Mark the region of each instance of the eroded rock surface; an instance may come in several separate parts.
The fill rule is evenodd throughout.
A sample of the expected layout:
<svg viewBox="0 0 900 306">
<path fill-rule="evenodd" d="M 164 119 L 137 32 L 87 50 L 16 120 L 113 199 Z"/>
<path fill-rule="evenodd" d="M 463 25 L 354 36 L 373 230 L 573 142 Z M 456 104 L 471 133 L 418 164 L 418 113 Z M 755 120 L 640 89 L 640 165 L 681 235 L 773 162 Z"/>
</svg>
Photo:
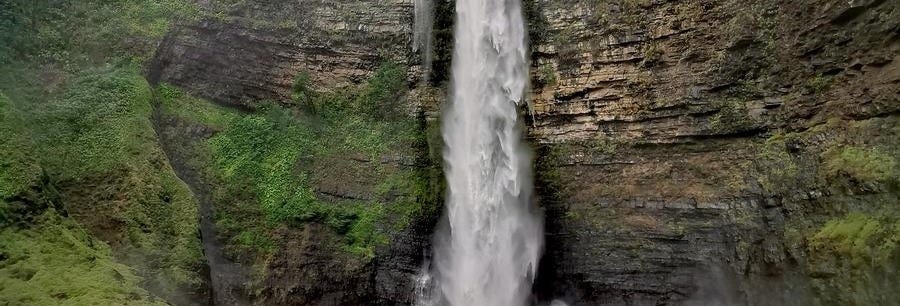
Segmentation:
<svg viewBox="0 0 900 306">
<path fill-rule="evenodd" d="M 806 1 L 787 3 L 771 1 L 535 1 L 530 21 L 534 31 L 533 94 L 534 117 L 529 136 L 545 146 L 539 157 L 542 202 L 547 210 L 548 245 L 537 290 L 544 299 L 563 297 L 576 304 L 655 305 L 675 303 L 777 305 L 830 303 L 821 284 L 848 275 L 813 276 L 806 241 L 793 236 L 820 225 L 827 217 L 847 212 L 849 207 L 881 207 L 888 202 L 860 196 L 850 201 L 834 200 L 846 193 L 877 197 L 895 195 L 886 181 L 873 190 L 836 189 L 819 178 L 797 179 L 774 188 L 762 183 L 788 166 L 765 164 L 771 154 L 784 154 L 800 174 L 822 172 L 823 151 L 860 142 L 833 140 L 853 134 L 852 122 L 892 122 L 900 109 L 900 73 L 897 2 Z M 794 135 L 803 139 L 769 151 L 776 135 Z M 865 137 L 856 139 L 871 146 L 894 147 L 897 141 Z M 830 128 L 829 137 L 816 133 Z"/>
<path fill-rule="evenodd" d="M 405 65 L 409 62 L 411 38 L 412 2 L 383 0 L 362 2 L 354 1 L 315 0 L 311 1 L 267 1 L 224 9 L 223 16 L 216 18 L 204 18 L 199 23 L 180 26 L 169 33 L 158 50 L 150 69 L 150 80 L 165 82 L 191 90 L 219 103 L 251 107 L 265 100 L 287 103 L 291 101 L 291 89 L 297 74 L 307 74 L 314 89 L 334 89 L 363 81 L 374 72 L 381 60 L 389 59 Z"/>
<path fill-rule="evenodd" d="M 712 0 L 637 1 L 537 0 L 528 2 L 532 44 L 532 116 L 528 116 L 528 136 L 536 145 L 540 204 L 546 211 L 547 246 L 535 290 L 539 301 L 561 298 L 573 305 L 795 305 L 864 304 L 888 300 L 883 296 L 858 297 L 860 284 L 841 288 L 843 279 L 862 279 L 833 253 L 821 252 L 812 239 L 825 223 L 852 211 L 896 211 L 897 175 L 867 181 L 833 168 L 834 152 L 854 148 L 877 151 L 897 160 L 897 117 L 900 110 L 900 10 L 896 1 L 857 1 L 813 0 L 796 2 Z M 364 80 L 387 57 L 410 68 L 411 81 L 416 79 L 415 55 L 410 52 L 412 12 L 411 1 L 282 1 L 233 10 L 226 19 L 213 19 L 173 29 L 161 46 L 150 70 L 151 79 L 178 85 L 218 103 L 251 107 L 263 99 L 290 103 L 293 79 L 306 72 L 317 89 L 329 90 Z M 414 221 L 367 263 L 342 255 L 328 229 L 317 225 L 283 230 L 259 299 L 267 305 L 407 304 L 437 215 Z M 316 186 L 317 196 L 334 200 L 371 199 L 378 177 L 368 172 L 377 161 L 342 156 L 328 165 L 347 165 L 333 176 L 352 176 L 345 182 L 324 175 Z M 408 102 L 433 117 L 439 116 L 445 88 L 415 87 Z M 896 266 L 893 270 L 880 284 L 896 284 Z M 395 167 L 416 166 L 401 159 L 386 162 Z"/>
</svg>

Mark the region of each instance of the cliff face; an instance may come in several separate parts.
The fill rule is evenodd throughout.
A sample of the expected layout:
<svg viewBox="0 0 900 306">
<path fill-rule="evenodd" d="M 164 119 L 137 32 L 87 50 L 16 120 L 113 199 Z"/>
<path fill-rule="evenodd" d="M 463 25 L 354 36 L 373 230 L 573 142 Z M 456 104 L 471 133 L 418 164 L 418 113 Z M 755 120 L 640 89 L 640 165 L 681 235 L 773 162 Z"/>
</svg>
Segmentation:
<svg viewBox="0 0 900 306">
<path fill-rule="evenodd" d="M 308 100 L 320 95 L 334 97 L 359 90 L 386 61 L 402 69 L 399 82 L 404 88 L 418 68 L 409 62 L 416 57 L 411 52 L 412 3 L 404 1 L 270 1 L 265 3 L 207 4 L 200 22 L 180 25 L 168 33 L 148 67 L 151 83 L 174 85 L 197 97 L 244 112 L 251 112 L 266 101 L 274 101 L 289 107 L 308 101 L 297 97 L 302 91 Z M 300 224 L 285 222 L 259 233 L 273 243 L 265 252 L 240 247 L 241 231 L 221 227 L 219 238 L 230 258 L 247 266 L 254 265 L 257 274 L 248 276 L 249 287 L 243 290 L 252 305 L 310 305 L 411 304 L 415 276 L 419 271 L 439 209 L 431 199 L 439 199 L 439 195 L 410 195 L 406 189 L 423 187 L 428 194 L 440 194 L 429 187 L 415 185 L 440 174 L 431 172 L 433 159 L 426 143 L 405 143 L 375 155 L 332 147 L 342 153 L 329 156 L 307 156 L 290 162 L 304 177 L 317 200 L 336 208 L 370 204 L 383 206 L 389 213 L 366 232 L 387 232 L 385 242 L 375 242 L 374 253 L 362 256 L 348 250 L 347 242 L 353 230 L 339 229 L 322 218 Z M 202 116 L 183 116 L 176 103 L 161 115 L 158 129 L 170 149 L 167 153 L 176 161 L 191 161 L 204 154 L 203 146 L 222 129 L 203 122 Z M 246 225 L 270 225 L 266 218 L 252 212 L 262 205 L 262 200 L 250 196 L 238 199 L 221 198 L 221 182 L 203 173 L 208 162 L 181 162 L 178 168 L 195 190 L 207 189 L 213 199 L 219 225 L 224 226 L 223 215 L 236 212 Z M 408 216 L 393 213 L 404 208 L 394 208 L 410 198 L 415 198 L 419 218 L 400 220 Z M 407 94 L 390 92 L 401 113 L 407 113 L 415 92 Z M 319 114 L 307 114 L 308 127 L 321 131 Z M 200 137 L 191 132 L 199 129 L 210 132 Z M 427 124 L 423 121 L 419 131 L 424 134 Z M 322 103 L 348 103 L 326 100 Z M 370 91 L 366 96 L 379 95 Z"/>
<path fill-rule="evenodd" d="M 730 0 L 642 1 L 526 0 L 532 44 L 532 108 L 527 136 L 536 144 L 539 204 L 546 210 L 547 247 L 535 291 L 539 300 L 563 299 L 574 305 L 752 304 L 757 305 L 890 304 L 890 286 L 897 283 L 897 242 L 898 146 L 897 114 L 900 109 L 900 9 L 894 1 L 844 1 L 814 0 L 786 3 L 765 0 L 748 3 Z M 252 107 L 264 99 L 292 105 L 292 86 L 298 75 L 308 75 L 312 88 L 326 92 L 364 81 L 385 58 L 407 66 L 410 81 L 415 79 L 417 56 L 410 53 L 412 9 L 410 2 L 284 1 L 277 3 L 234 5 L 215 18 L 175 28 L 164 40 L 149 69 L 151 80 L 177 85 L 216 103 Z M 421 216 L 399 231 L 367 261 L 344 255 L 335 233 L 319 224 L 277 230 L 277 247 L 265 268 L 260 301 L 265 304 L 410 304 L 413 285 L 437 217 L 434 213 Z M 314 162 L 318 173 L 337 173 L 355 180 L 320 177 L 315 188 L 319 196 L 333 200 L 369 198 L 385 174 L 371 160 L 349 157 Z M 400 100 L 436 116 L 442 89 L 419 87 Z M 422 156 L 421 148 L 381 159 L 389 167 L 421 167 L 410 159 L 437 161 L 434 140 L 430 156 Z M 435 45 L 448 45 L 443 35 Z M 453 9 L 443 0 L 438 8 Z"/>
<path fill-rule="evenodd" d="M 154 82 L 161 80 L 196 92 L 217 103 L 249 106 L 262 100 L 291 101 L 291 88 L 297 75 L 302 74 L 309 76 L 312 86 L 317 89 L 331 89 L 361 82 L 373 72 L 381 60 L 389 59 L 406 65 L 411 43 L 412 3 L 384 0 L 364 2 L 352 1 L 315 0 L 311 1 L 279 1 L 210 5 L 205 9 L 212 15 L 201 22 L 176 28 L 167 35 L 153 61 L 149 79 Z"/>
<path fill-rule="evenodd" d="M 858 277 L 859 272 L 840 264 L 822 271 L 821 225 L 850 211 L 881 212 L 887 210 L 896 218 L 896 157 L 896 122 L 900 73 L 897 2 L 885 1 L 804 1 L 793 3 L 770 1 L 535 1 L 530 19 L 535 47 L 533 69 L 533 120 L 529 135 L 544 146 L 539 162 L 549 241 L 537 292 L 543 297 L 564 296 L 579 304 L 665 304 L 688 300 L 703 303 L 749 303 L 756 305 L 855 303 L 889 303 L 887 298 L 859 299 L 858 284 L 840 288 L 835 279 Z M 853 170 L 829 170 L 838 151 L 860 148 L 888 156 L 880 166 L 893 174 L 877 179 L 846 178 Z M 896 270 L 896 264 L 889 261 L 874 269 Z"/>
</svg>

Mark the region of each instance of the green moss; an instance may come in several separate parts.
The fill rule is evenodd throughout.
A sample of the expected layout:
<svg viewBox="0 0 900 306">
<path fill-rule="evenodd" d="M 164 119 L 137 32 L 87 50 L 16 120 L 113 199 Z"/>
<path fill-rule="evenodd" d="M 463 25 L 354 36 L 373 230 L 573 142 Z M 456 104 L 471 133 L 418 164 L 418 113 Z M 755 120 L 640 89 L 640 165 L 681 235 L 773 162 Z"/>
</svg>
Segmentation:
<svg viewBox="0 0 900 306">
<path fill-rule="evenodd" d="M 356 104 L 360 111 L 376 118 L 396 118 L 405 115 L 400 108 L 398 97 L 402 94 L 406 87 L 406 72 L 405 68 L 391 61 L 384 61 L 378 68 L 373 76 L 369 79 L 368 84 L 360 96 L 358 96 Z"/>
<path fill-rule="evenodd" d="M 867 148 L 847 146 L 833 148 L 823 153 L 825 175 L 829 178 L 836 178 L 842 175 L 846 175 L 856 180 L 864 182 L 886 182 L 892 180 L 896 181 L 900 176 L 898 169 L 896 160 L 891 156 L 877 148 Z"/>
<path fill-rule="evenodd" d="M 900 242 L 900 219 L 892 218 L 887 215 L 875 216 L 858 213 L 851 213 L 844 217 L 828 221 L 810 240 L 810 251 L 814 253 L 831 252 L 852 262 L 855 267 L 868 267 L 886 264 L 892 256 L 896 256 L 896 251 Z"/>
<path fill-rule="evenodd" d="M 20 113 L 4 94 L 0 91 L 0 137 L 3 141 L 0 145 L 0 201 L 4 199 L 18 194 L 38 180 L 41 170 L 35 159 L 32 145 Z M 2 218 L 5 204 L 0 202 L 0 218 Z"/>
<path fill-rule="evenodd" d="M 648 67 L 652 66 L 656 63 L 662 58 L 663 52 L 658 43 L 653 43 L 644 48 L 643 54 L 643 58 L 640 64 L 641 67 Z"/>
<path fill-rule="evenodd" d="M 593 11 L 594 15 L 592 21 L 601 26 L 605 31 L 615 33 L 623 33 L 629 31 L 634 31 L 644 29 L 649 25 L 649 18 L 644 18 L 646 11 L 654 4 L 649 0 L 627 0 L 625 1 L 596 1 L 591 3 L 594 5 Z M 567 41 L 558 41 L 564 43 Z"/>
<path fill-rule="evenodd" d="M 523 9 L 527 24 L 529 44 L 531 46 L 536 46 L 548 42 L 550 28 L 549 24 L 543 14 L 542 9 L 543 9 L 537 1 L 531 0 L 525 0 L 523 3 Z"/>
<path fill-rule="evenodd" d="M 117 260 L 131 265 L 144 279 L 141 283 L 158 295 L 168 299 L 200 283 L 199 271 L 202 255 L 198 246 L 196 204 L 186 187 L 174 174 L 157 144 L 150 118 L 151 112 L 150 88 L 141 75 L 140 62 L 148 58 L 174 19 L 191 17 L 195 4 L 178 0 L 146 1 L 29 1 L 13 0 L 0 4 L 0 62 L 0 88 L 6 95 L 0 103 L 0 136 L 12 140 L 0 144 L 1 189 L 0 211 L 15 205 L 15 226 L 30 227 L 35 215 L 52 208 L 72 217 L 43 220 L 39 228 L 19 232 L 40 243 L 37 230 L 62 226 L 71 227 L 75 219 L 89 231 L 111 242 Z M 72 299 L 55 303 L 83 304 L 127 304 L 140 302 L 145 292 L 117 301 Z M 64 248 L 43 248 L 40 261 L 66 260 L 70 255 Z M 62 293 L 79 290 L 81 281 L 47 284 Z M 116 282 L 131 286 L 132 281 L 124 282 L 121 277 L 102 281 L 113 287 Z M 105 249 L 105 261 L 112 262 Z M 37 304 L 53 303 L 35 300 Z M 68 293 L 56 297 L 74 296 Z M 65 280 L 75 276 L 58 277 Z"/>
<path fill-rule="evenodd" d="M 156 91 L 163 111 L 193 123 L 202 124 L 217 129 L 221 129 L 225 127 L 239 116 L 239 112 L 229 108 L 207 102 L 201 99 L 196 98 L 186 93 L 181 89 L 171 85 L 163 83 L 159 85 Z"/>
<path fill-rule="evenodd" d="M 141 279 L 135 275 L 131 269 L 121 264 L 115 263 L 106 244 L 93 238 L 75 224 L 58 216 L 54 211 L 47 211 L 33 227 L 27 229 L 7 228 L 0 230 L 0 252 L 4 259 L 0 264 L 0 304 L 19 305 L 166 305 L 149 297 L 146 291 L 139 287 Z"/>
<path fill-rule="evenodd" d="M 90 69 L 74 74 L 53 93 L 17 96 L 10 100 L 23 124 L 11 126 L 26 129 L 30 140 L 27 146 L 21 146 L 8 156 L 31 156 L 35 166 L 31 166 L 42 178 L 24 187 L 42 190 L 57 190 L 49 201 L 46 195 L 28 195 L 28 201 L 67 210 L 94 233 L 103 234 L 122 249 L 116 254 L 118 259 L 136 268 L 154 294 L 168 298 L 180 295 L 185 289 L 200 285 L 199 273 L 202 256 L 197 235 L 197 205 L 185 185 L 175 176 L 156 142 L 156 136 L 150 121 L 151 99 L 149 86 L 133 67 L 105 67 L 101 69 Z M 3 129 L 10 127 L 4 120 Z M 16 209 L 24 209 L 20 202 Z M 21 217 L 29 214 L 15 213 Z"/>
<path fill-rule="evenodd" d="M 776 194 L 790 189 L 796 181 L 800 168 L 792 155 L 787 151 L 786 136 L 783 134 L 775 134 L 760 146 L 754 161 L 755 168 L 760 175 L 756 178 L 764 190 L 772 194 Z"/>
<path fill-rule="evenodd" d="M 394 230 L 401 230 L 411 223 L 415 217 L 425 214 L 435 214 L 436 205 L 440 200 L 442 178 L 436 175 L 440 173 L 429 172 L 433 169 L 423 164 L 421 169 L 409 170 L 399 170 L 385 180 L 382 184 L 378 185 L 376 190 L 380 198 L 390 198 L 395 197 L 385 209 L 392 220 Z"/>
<path fill-rule="evenodd" d="M 746 131 L 754 128 L 758 124 L 749 115 L 746 105 L 743 100 L 735 99 L 728 99 L 717 104 L 719 111 L 710 118 L 708 128 L 712 131 L 718 134 L 728 134 Z"/>
<path fill-rule="evenodd" d="M 555 86 L 557 82 L 557 78 L 555 69 L 550 65 L 546 65 L 539 68 L 538 73 L 537 82 L 539 86 Z"/>
<path fill-rule="evenodd" d="M 896 213 L 896 207 L 890 206 L 886 209 L 872 213 L 853 212 L 839 218 L 831 219 L 808 239 L 809 266 L 819 275 L 810 281 L 816 297 L 825 304 L 854 305 L 888 305 L 900 298 L 892 286 L 900 280 L 897 273 L 900 268 L 900 220 Z"/>
<path fill-rule="evenodd" d="M 216 168 L 224 179 L 233 186 L 250 186 L 269 222 L 296 224 L 312 221 L 323 221 L 339 232 L 346 233 L 349 250 L 371 257 L 374 246 L 385 242 L 384 234 L 374 225 L 384 220 L 385 206 L 380 203 L 332 204 L 321 201 L 314 193 L 310 180 L 311 173 L 298 169 L 297 164 L 300 160 L 345 154 L 363 153 L 376 157 L 398 143 L 390 139 L 396 134 L 389 129 L 391 125 L 376 124 L 362 118 L 346 118 L 340 122 L 314 124 L 309 121 L 300 121 L 283 108 L 273 107 L 264 114 L 253 114 L 237 119 L 221 133 L 212 138 L 209 143 L 214 152 Z M 409 201 L 410 205 L 416 205 L 415 201 Z"/>
</svg>

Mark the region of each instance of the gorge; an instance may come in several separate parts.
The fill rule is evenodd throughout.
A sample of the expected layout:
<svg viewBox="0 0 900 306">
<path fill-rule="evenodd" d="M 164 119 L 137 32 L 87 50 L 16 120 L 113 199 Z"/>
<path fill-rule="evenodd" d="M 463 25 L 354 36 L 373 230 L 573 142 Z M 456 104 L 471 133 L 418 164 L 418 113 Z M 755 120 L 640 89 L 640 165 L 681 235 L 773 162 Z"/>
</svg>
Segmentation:
<svg viewBox="0 0 900 306">
<path fill-rule="evenodd" d="M 900 5 L 897 1 L 543 0 L 511 1 L 189 0 L 32 1 L 0 0 L 0 265 L 0 305 L 223 305 L 214 296 L 251 305 L 412 305 L 428 292 L 441 296 L 436 303 L 468 304 L 475 295 L 485 304 L 572 305 L 897 305 L 900 228 L 900 136 Z M 498 241 L 485 249 L 477 223 L 495 226 Z M 484 281 L 502 273 L 514 281 L 478 283 Z M 466 175 L 488 183 L 466 185 Z"/>
</svg>

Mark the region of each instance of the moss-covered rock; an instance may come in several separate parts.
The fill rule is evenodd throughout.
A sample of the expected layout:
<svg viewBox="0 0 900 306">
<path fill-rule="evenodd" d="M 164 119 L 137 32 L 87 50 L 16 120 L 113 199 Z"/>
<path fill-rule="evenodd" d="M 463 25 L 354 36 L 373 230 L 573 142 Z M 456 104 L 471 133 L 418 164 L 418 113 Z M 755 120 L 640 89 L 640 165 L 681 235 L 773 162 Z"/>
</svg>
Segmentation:
<svg viewBox="0 0 900 306">
<path fill-rule="evenodd" d="M 132 268 L 116 262 L 109 248 L 105 243 L 94 238 L 78 225 L 51 210 L 46 212 L 28 228 L 21 229 L 15 227 L 0 229 L 0 297 L 0 303 L 12 305 L 167 305 L 166 303 L 149 295 L 146 290 L 140 288 L 141 278 L 136 276 Z"/>
</svg>

